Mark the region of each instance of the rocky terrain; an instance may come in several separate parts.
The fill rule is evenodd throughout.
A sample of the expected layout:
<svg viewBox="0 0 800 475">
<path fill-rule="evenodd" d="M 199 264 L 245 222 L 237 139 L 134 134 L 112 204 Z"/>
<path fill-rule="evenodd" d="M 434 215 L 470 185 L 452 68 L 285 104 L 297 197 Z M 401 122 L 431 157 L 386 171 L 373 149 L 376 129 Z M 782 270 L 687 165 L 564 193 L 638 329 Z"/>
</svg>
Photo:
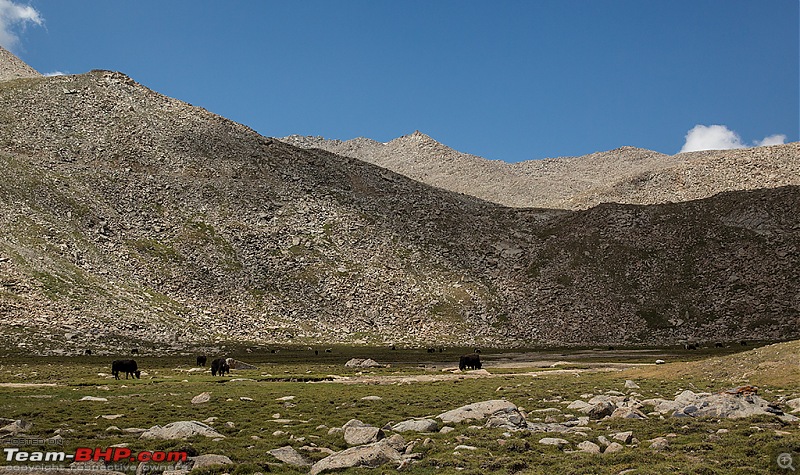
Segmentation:
<svg viewBox="0 0 800 475">
<path fill-rule="evenodd" d="M 670 156 L 643 149 L 629 147 L 577 157 L 568 157 L 512 163 L 490 160 L 456 151 L 417 131 L 384 144 L 370 139 L 360 138 L 344 141 L 294 135 L 280 140 L 304 148 L 318 148 L 369 162 L 442 189 L 472 195 L 485 200 L 507 206 L 570 209 L 586 209 L 604 202 L 639 204 L 656 204 L 706 198 L 725 191 L 748 190 L 800 184 L 800 144 L 793 144 L 747 149 L 694 152 Z"/>
<path fill-rule="evenodd" d="M 0 81 L 22 78 L 35 77 L 41 76 L 42 75 L 1 46 L 0 47 Z"/>
<path fill-rule="evenodd" d="M 675 343 L 681 341 L 799 338 L 800 186 L 728 192 L 697 201 L 655 205 L 605 204 L 584 210 L 515 209 L 425 184 L 367 162 L 321 150 L 297 148 L 180 101 L 159 95 L 118 72 L 94 71 L 83 75 L 21 78 L 0 82 L 0 322 L 0 336 L 7 351 L 79 353 L 86 347 L 179 347 L 228 339 L 252 342 L 491 345 L 502 346 Z M 762 153 L 797 157 L 797 144 L 741 152 L 753 168 Z M 655 178 L 651 185 L 617 181 L 615 194 L 657 188 Z"/>
</svg>

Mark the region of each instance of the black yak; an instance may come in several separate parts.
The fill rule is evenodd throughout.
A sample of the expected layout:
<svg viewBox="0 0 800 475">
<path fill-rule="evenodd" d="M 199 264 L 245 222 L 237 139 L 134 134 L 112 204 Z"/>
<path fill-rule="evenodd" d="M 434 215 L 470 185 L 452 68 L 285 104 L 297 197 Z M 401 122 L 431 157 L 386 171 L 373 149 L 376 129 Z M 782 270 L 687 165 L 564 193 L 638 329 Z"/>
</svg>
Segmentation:
<svg viewBox="0 0 800 475">
<path fill-rule="evenodd" d="M 223 376 L 227 373 L 230 373 L 230 368 L 228 364 L 224 358 L 216 358 L 211 363 L 211 368 L 212 376 L 217 376 L 218 373 L 220 377 Z"/>
<path fill-rule="evenodd" d="M 199 355 L 198 357 L 197 355 L 196 362 L 197 366 L 204 367 L 205 367 L 207 360 L 207 356 L 205 355 Z"/>
<path fill-rule="evenodd" d="M 141 373 L 138 369 L 137 364 L 135 360 L 116 360 L 112 362 L 112 369 L 111 371 L 115 378 L 115 379 L 120 380 L 119 372 L 124 372 L 127 380 L 129 375 L 133 378 L 134 377 L 140 380 L 140 373 Z"/>
<path fill-rule="evenodd" d="M 478 354 L 468 354 L 460 357 L 459 366 L 459 370 L 472 369 L 481 369 L 482 365 Z"/>
</svg>

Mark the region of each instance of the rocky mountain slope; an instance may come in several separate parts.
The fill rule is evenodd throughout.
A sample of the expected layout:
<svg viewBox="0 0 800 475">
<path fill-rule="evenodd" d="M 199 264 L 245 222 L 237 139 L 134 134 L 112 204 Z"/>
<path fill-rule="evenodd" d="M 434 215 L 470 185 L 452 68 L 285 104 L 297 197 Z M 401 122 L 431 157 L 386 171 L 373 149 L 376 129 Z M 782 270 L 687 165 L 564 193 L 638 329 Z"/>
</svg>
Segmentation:
<svg viewBox="0 0 800 475">
<path fill-rule="evenodd" d="M 304 148 L 317 148 L 367 161 L 425 183 L 448 190 L 472 195 L 491 202 L 513 207 L 539 207 L 569 209 L 585 209 L 604 202 L 639 204 L 655 204 L 705 198 L 724 191 L 748 190 L 800 184 L 800 143 L 749 149 L 694 152 L 670 156 L 647 150 L 629 147 L 582 156 L 529 161 L 513 164 L 490 160 L 456 151 L 417 131 L 384 144 L 370 139 L 360 138 L 344 141 L 294 135 L 280 140 Z"/>
<path fill-rule="evenodd" d="M 673 343 L 681 339 L 784 339 L 800 337 L 800 270 L 800 187 L 726 193 L 698 201 L 652 206 L 606 204 L 582 211 L 510 208 L 429 186 L 368 163 L 316 149 L 306 150 L 272 139 L 199 108 L 160 95 L 115 72 L 95 71 L 83 75 L 18 79 L 0 82 L 0 313 L 2 348 L 34 352 L 79 351 L 86 347 L 183 346 L 223 339 L 284 343 L 345 342 L 413 344 L 548 345 Z"/>
<path fill-rule="evenodd" d="M 30 77 L 38 77 L 42 75 L 7 50 L 0 46 L 0 81 Z"/>
</svg>

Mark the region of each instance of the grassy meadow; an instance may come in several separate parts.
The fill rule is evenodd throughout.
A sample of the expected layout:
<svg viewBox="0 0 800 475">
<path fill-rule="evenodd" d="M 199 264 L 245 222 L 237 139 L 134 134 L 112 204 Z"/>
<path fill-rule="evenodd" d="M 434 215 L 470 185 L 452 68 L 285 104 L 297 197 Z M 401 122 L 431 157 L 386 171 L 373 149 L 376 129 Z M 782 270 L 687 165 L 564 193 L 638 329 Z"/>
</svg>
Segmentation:
<svg viewBox="0 0 800 475">
<path fill-rule="evenodd" d="M 482 356 L 487 374 L 454 374 L 445 369 L 456 367 L 461 348 L 429 353 L 424 349 L 353 348 L 333 347 L 328 354 L 324 349 L 286 348 L 278 352 L 233 350 L 227 355 L 258 366 L 258 370 L 234 370 L 230 376 L 213 377 L 207 372 L 189 372 L 194 366 L 194 356 L 136 356 L 143 379 L 114 380 L 110 373 L 111 356 L 60 357 L 7 357 L 0 365 L 0 418 L 29 421 L 34 425 L 19 437 L 63 437 L 63 445 L 28 445 L 23 450 L 64 451 L 72 454 L 77 447 L 107 447 L 122 443 L 134 452 L 159 450 L 228 455 L 237 465 L 196 469 L 195 474 L 307 473 L 308 469 L 283 464 L 267 452 L 289 444 L 315 461 L 327 456 L 322 450 L 338 451 L 348 447 L 341 434 L 327 434 L 353 418 L 378 427 L 416 417 L 430 417 L 473 402 L 504 398 L 526 410 L 529 421 L 559 422 L 582 414 L 566 409 L 567 403 L 611 390 L 630 393 L 623 385 L 628 378 L 637 382 L 637 400 L 658 397 L 670 399 L 684 389 L 715 392 L 748 382 L 760 385 L 759 395 L 770 401 L 800 397 L 799 365 L 793 366 L 796 342 L 758 348 L 732 348 L 689 352 L 672 349 L 597 351 L 548 350 L 528 354 L 485 351 Z M 779 452 L 800 450 L 800 428 L 769 416 L 732 420 L 654 417 L 644 420 L 610 419 L 591 422 L 583 435 L 480 428 L 482 421 L 457 424 L 451 433 L 402 433 L 420 459 L 402 469 L 411 474 L 478 474 L 491 473 L 546 474 L 781 473 L 774 460 Z M 185 420 L 205 421 L 226 437 L 220 441 L 198 436 L 188 440 L 143 440 L 124 429 L 150 427 Z M 617 453 L 594 455 L 577 451 L 577 443 L 629 430 L 637 440 Z M 350 357 L 370 357 L 391 367 L 362 369 L 343 366 Z M 538 443 L 542 437 L 561 437 L 571 444 L 563 450 Z M 389 463 L 378 469 L 349 469 L 343 473 L 394 473 L 397 469 Z M 660 451 L 650 449 L 647 440 L 666 436 L 670 446 Z M 191 398 L 204 392 L 211 393 L 211 402 L 192 405 Z M 633 363 L 653 363 L 657 354 L 670 362 L 664 365 L 629 365 Z M 80 401 L 84 396 L 104 398 L 108 401 Z M 474 450 L 454 449 L 460 445 L 472 446 Z"/>
</svg>

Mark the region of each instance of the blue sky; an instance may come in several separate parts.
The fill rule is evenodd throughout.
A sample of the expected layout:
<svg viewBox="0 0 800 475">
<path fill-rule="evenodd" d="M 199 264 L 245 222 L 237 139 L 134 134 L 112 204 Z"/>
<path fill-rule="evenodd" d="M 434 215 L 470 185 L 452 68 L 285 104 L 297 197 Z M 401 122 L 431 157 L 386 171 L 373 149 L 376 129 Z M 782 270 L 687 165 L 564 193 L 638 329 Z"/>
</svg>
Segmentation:
<svg viewBox="0 0 800 475">
<path fill-rule="evenodd" d="M 460 151 L 508 161 L 579 155 L 631 145 L 674 155 L 685 146 L 718 148 L 753 145 L 771 136 L 766 143 L 800 140 L 800 10 L 798 0 L 661 0 L 399 1 L 377 0 L 272 1 L 140 0 L 125 3 L 102 0 L 0 0 L 0 42 L 40 72 L 82 73 L 92 69 L 118 69 L 156 91 L 198 105 L 273 137 L 297 134 L 343 139 L 364 136 L 383 141 L 419 130 Z"/>
</svg>

